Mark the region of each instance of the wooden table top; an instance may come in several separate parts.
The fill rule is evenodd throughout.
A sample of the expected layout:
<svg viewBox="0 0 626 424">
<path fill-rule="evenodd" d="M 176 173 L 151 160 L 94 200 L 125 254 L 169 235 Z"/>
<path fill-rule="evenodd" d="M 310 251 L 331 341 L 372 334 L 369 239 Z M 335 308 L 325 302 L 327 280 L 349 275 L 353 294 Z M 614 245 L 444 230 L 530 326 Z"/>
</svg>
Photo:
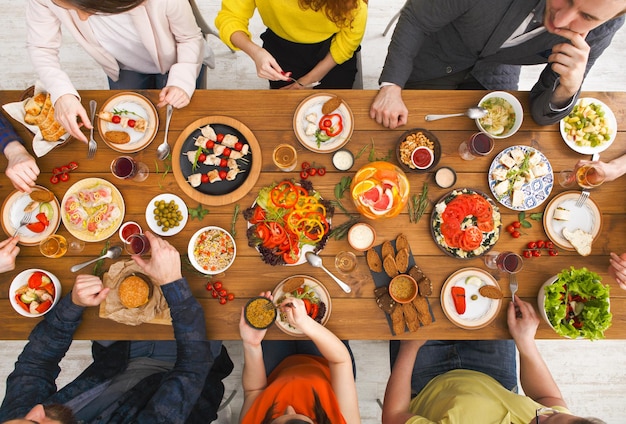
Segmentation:
<svg viewBox="0 0 626 424">
<path fill-rule="evenodd" d="M 431 113 L 456 113 L 476 104 L 485 93 L 477 91 L 406 91 L 402 94 L 409 109 L 409 124 L 395 130 L 385 129 L 369 118 L 369 109 L 376 92 L 371 90 L 337 91 L 354 113 L 354 132 L 347 148 L 356 154 L 366 145 L 374 142 L 376 157 L 384 157 L 406 129 L 419 127 L 431 130 L 441 140 L 442 156 L 438 166 L 451 166 L 458 174 L 456 188 L 469 187 L 488 193 L 487 171 L 495 155 L 510 145 L 528 145 L 535 139 L 557 173 L 573 166 L 582 156 L 568 148 L 560 137 L 557 124 L 543 127 L 536 125 L 526 112 L 521 130 L 510 138 L 496 141 L 496 147 L 488 157 L 464 162 L 457 153 L 459 143 L 477 130 L 473 121 L 462 117 L 425 123 L 424 115 Z M 347 295 L 322 271 L 306 264 L 295 267 L 273 267 L 262 262 L 258 253 L 247 245 L 245 219 L 240 215 L 236 223 L 237 259 L 220 279 L 237 299 L 222 306 L 204 289 L 208 278 L 183 270 L 194 294 L 205 310 L 208 337 L 212 339 L 238 339 L 239 312 L 247 299 L 265 290 L 271 290 L 284 278 L 294 274 L 308 274 L 322 281 L 332 297 L 332 313 L 327 327 L 342 339 L 389 339 L 393 337 L 384 314 L 376 305 L 373 292 L 374 284 L 362 253 L 357 252 L 358 268 L 343 278 L 354 289 Z M 290 143 L 298 149 L 298 162 L 307 161 L 326 168 L 328 174 L 311 178 L 316 189 L 327 199 L 334 199 L 333 190 L 343 174 L 334 170 L 330 154 L 313 153 L 301 146 L 294 136 L 292 120 L 296 107 L 312 91 L 250 90 L 196 91 L 190 106 L 174 112 L 169 137 L 171 145 L 191 122 L 210 115 L 221 115 L 235 118 L 251 129 L 262 147 L 262 171 L 254 188 L 238 202 L 242 210 L 252 204 L 260 188 L 287 177 L 297 178 L 298 174 L 279 172 L 272 161 L 272 149 L 280 143 Z M 419 194 L 425 181 L 429 183 L 429 208 L 418 224 L 409 223 L 407 210 L 394 219 L 364 220 L 374 226 L 379 241 L 394 238 L 401 231 L 407 235 L 416 261 L 433 282 L 434 290 L 429 300 L 436 322 L 413 333 L 404 333 L 400 338 L 441 339 L 489 339 L 509 338 L 506 322 L 506 306 L 510 296 L 506 279 L 501 280 L 505 298 L 498 316 L 488 327 L 478 330 L 465 330 L 455 326 L 443 314 L 439 298 L 443 283 L 453 272 L 466 267 L 486 268 L 481 257 L 463 261 L 446 256 L 435 244 L 429 231 L 429 217 L 434 203 L 450 190 L 436 187 L 432 173 L 408 174 L 412 194 Z M 199 204 L 183 193 L 171 172 L 163 177 L 163 163 L 159 162 L 160 174 L 156 174 L 155 152 L 163 137 L 165 110 L 161 108 L 159 135 L 146 149 L 135 155 L 151 169 L 150 177 L 142 183 L 126 182 L 122 185 L 110 174 L 109 165 L 119 154 L 108 147 L 96 132 L 99 148 L 94 160 L 86 159 L 86 146 L 76 140 L 38 159 L 41 174 L 37 182 L 52 190 L 60 201 L 72 183 L 88 177 L 102 177 L 116 184 L 125 200 L 126 210 L 124 221 L 133 220 L 147 228 L 144 214 L 149 200 L 159 193 L 170 192 L 180 195 L 191 208 Z M 544 256 L 525 260 L 523 270 L 518 274 L 519 296 L 535 305 L 538 289 L 547 279 L 570 266 L 585 267 L 599 274 L 611 287 L 613 325 L 606 333 L 607 338 L 626 339 L 626 294 L 607 274 L 609 252 L 626 253 L 626 192 L 619 181 L 605 184 L 593 191 L 591 196 L 602 212 L 602 229 L 589 257 L 560 249 L 557 257 Z M 37 247 L 22 247 L 15 270 L 4 274 L 1 282 L 0 339 L 26 339 L 38 319 L 20 317 L 9 304 L 8 289 L 13 277 L 24 269 L 36 267 L 48 270 L 60 278 L 65 295 L 75 282 L 69 267 L 99 254 L 105 242 L 89 243 L 80 254 L 54 259 L 43 258 Z M 149 324 L 133 327 L 98 318 L 98 308 L 89 308 L 75 337 L 79 339 L 166 339 L 174 337 L 171 326 Z M 167 239 L 184 255 L 191 234 L 205 226 L 214 224 L 230 230 L 234 204 L 218 207 L 208 206 L 210 212 L 202 221 L 190 220 L 182 232 Z M 616 142 L 600 156 L 607 161 L 622 154 L 626 112 L 626 93 L 595 93 L 583 93 L 601 100 L 610 106 L 616 115 L 620 131 Z M 540 222 L 532 221 L 533 225 L 517 240 L 504 231 L 494 249 L 521 252 L 527 242 L 547 238 Z M 70 182 L 51 185 L 52 168 L 66 164 L 71 160 L 78 162 L 79 170 L 72 172 Z M 321 253 L 326 266 L 334 271 L 334 256 L 341 250 L 351 250 L 346 240 L 330 240 Z M 101 104 L 115 93 L 104 90 L 80 92 L 84 106 L 93 98 Z M 517 220 L 517 212 L 500 206 L 503 225 Z M 537 338 L 559 338 L 543 321 L 537 334 Z M 0 93 L 1 104 L 18 100 L 21 92 L 5 91 Z M 14 188 L 3 176 L 0 191 L 3 200 Z M 368 162 L 367 153 L 357 159 L 348 176 Z M 286 338 L 274 325 L 266 334 L 269 339 Z M 14 123 L 18 132 L 28 141 L 33 138 L 22 125 Z M 347 217 L 338 210 L 333 220 L 335 225 L 345 221 Z M 158 91 L 140 92 L 156 104 Z M 515 93 L 524 106 L 528 104 L 528 92 Z M 548 200 L 565 190 L 556 183 Z M 62 224 L 57 233 L 70 236 Z M 354 212 L 352 202 L 344 200 L 344 205 Z M 547 203 L 528 212 L 542 212 Z M 110 243 L 120 243 L 116 233 Z M 6 159 L 2 157 L 0 167 L 6 168 Z M 114 263 L 107 259 L 105 268 Z M 390 161 L 396 161 L 394 152 Z"/>
</svg>

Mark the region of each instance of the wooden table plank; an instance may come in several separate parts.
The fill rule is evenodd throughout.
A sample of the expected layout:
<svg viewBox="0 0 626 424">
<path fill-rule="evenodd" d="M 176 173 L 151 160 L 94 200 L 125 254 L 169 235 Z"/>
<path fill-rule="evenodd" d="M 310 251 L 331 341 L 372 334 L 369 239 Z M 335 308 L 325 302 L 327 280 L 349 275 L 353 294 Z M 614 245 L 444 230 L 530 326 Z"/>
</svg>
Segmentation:
<svg viewBox="0 0 626 424">
<path fill-rule="evenodd" d="M 442 145 L 442 155 L 439 166 L 450 166 L 458 172 L 457 187 L 471 187 L 489 194 L 486 172 L 494 156 L 504 148 L 537 140 L 556 173 L 573 166 L 582 156 L 569 149 L 561 139 L 557 125 L 541 127 L 526 112 L 521 130 L 509 139 L 496 141 L 496 149 L 485 158 L 464 162 L 457 154 L 458 144 L 477 130 L 473 122 L 463 117 L 425 123 L 422 117 L 428 113 L 455 113 L 475 104 L 486 93 L 478 91 L 405 91 L 403 95 L 410 112 L 408 125 L 394 130 L 385 129 L 369 118 L 369 108 L 376 91 L 337 90 L 354 112 L 355 129 L 348 147 L 354 154 L 373 142 L 377 157 L 385 156 L 392 148 L 391 162 L 395 162 L 394 146 L 403 132 L 414 127 L 426 127 L 437 135 Z M 375 305 L 372 282 L 363 255 L 358 253 L 358 270 L 342 278 L 352 286 L 354 293 L 346 294 L 321 271 L 306 265 L 295 267 L 272 267 L 263 263 L 255 250 L 247 246 L 245 221 L 240 217 L 236 224 L 237 260 L 221 279 L 238 299 L 224 306 L 218 304 L 204 288 L 207 278 L 184 268 L 193 292 L 205 309 L 209 338 L 238 339 L 239 310 L 248 298 L 273 287 L 281 280 L 295 273 L 305 273 L 322 280 L 331 294 L 333 309 L 328 327 L 343 339 L 388 339 L 392 336 L 383 313 Z M 343 175 L 332 167 L 331 156 L 308 151 L 297 142 L 293 133 L 292 118 L 297 104 L 311 92 L 255 90 L 197 91 L 188 108 L 175 111 L 170 128 L 170 142 L 175 142 L 182 131 L 195 120 L 210 115 L 223 115 L 238 119 L 252 130 L 262 147 L 262 171 L 255 188 L 237 203 L 244 209 L 253 203 L 259 188 L 286 177 L 297 177 L 296 173 L 278 172 L 271 159 L 273 147 L 281 143 L 291 143 L 298 149 L 298 162 L 308 161 L 327 168 L 327 176 L 311 178 L 315 187 L 325 198 L 332 199 L 334 187 Z M 456 327 L 447 320 L 440 309 L 438 296 L 445 279 L 458 269 L 469 266 L 486 269 L 481 258 L 461 260 L 448 257 L 433 243 L 428 219 L 434 203 L 449 191 L 436 187 L 432 173 L 408 175 L 412 193 L 420 193 L 424 181 L 429 184 L 429 208 L 419 224 L 409 224 L 406 210 L 395 219 L 368 221 L 375 227 L 380 241 L 394 238 L 401 228 L 409 238 L 414 258 L 433 282 L 434 295 L 429 299 L 437 322 L 415 334 L 406 333 L 399 338 L 487 339 L 508 337 L 504 307 L 492 325 L 480 330 L 468 331 Z M 607 338 L 626 338 L 626 294 L 607 274 L 609 252 L 626 252 L 626 193 L 617 182 L 608 183 L 593 191 L 591 197 L 600 207 L 603 217 L 602 231 L 590 256 L 583 258 L 573 252 L 561 250 L 559 256 L 527 259 L 519 276 L 519 296 L 535 304 L 537 290 L 545 280 L 572 265 L 598 272 L 610 286 L 614 325 L 606 333 Z M 42 171 L 38 182 L 52 190 L 60 201 L 70 184 L 83 178 L 100 176 L 117 185 L 126 201 L 126 220 L 134 220 L 145 226 L 145 208 L 151 198 L 162 192 L 172 192 L 181 196 L 191 208 L 198 204 L 182 193 L 171 173 L 163 176 L 163 162 L 158 163 L 160 174 L 156 173 L 155 151 L 162 138 L 165 110 L 158 110 L 161 124 L 156 140 L 135 158 L 148 164 L 152 173 L 144 183 L 125 182 L 121 184 L 110 174 L 109 163 L 120 154 L 101 143 L 95 160 L 86 160 L 86 146 L 75 140 L 37 160 Z M 36 247 L 22 247 L 15 271 L 4 274 L 0 284 L 1 318 L 5 324 L 0 331 L 0 339 L 24 339 L 38 320 L 19 317 L 9 305 L 7 297 L 10 281 L 20 270 L 37 266 L 48 270 L 61 278 L 64 292 L 71 290 L 74 278 L 68 271 L 70 266 L 99 254 L 104 243 L 88 243 L 83 253 L 54 260 L 42 257 Z M 78 339 L 159 339 L 172 337 L 171 327 L 157 325 L 127 326 L 98 318 L 97 309 L 92 308 L 85 313 L 84 322 L 76 334 Z M 206 225 L 219 225 L 229 230 L 234 204 L 221 207 L 207 206 L 211 213 L 202 221 L 189 221 L 183 232 L 168 239 L 180 252 L 185 253 L 190 235 Z M 535 221 L 522 238 L 514 239 L 504 232 L 496 246 L 497 250 L 521 251 L 528 241 L 546 238 L 542 224 Z M 622 130 L 626 125 L 626 93 L 595 93 L 583 93 L 611 105 Z M 78 161 L 80 168 L 71 174 L 70 182 L 53 185 L 49 182 L 52 168 L 71 161 Z M 346 241 L 330 240 L 321 255 L 331 271 L 335 253 L 349 248 Z M 617 142 L 602 154 L 603 161 L 622 155 L 624 133 L 620 130 Z M 114 92 L 99 90 L 80 92 L 85 105 L 93 97 L 100 105 Z M 502 220 L 505 225 L 517 219 L 517 213 L 501 206 Z M 0 91 L 0 100 L 3 104 L 18 99 L 18 91 Z M 559 337 L 543 323 L 538 334 L 539 339 Z M 0 196 L 6 197 L 13 189 L 5 178 L 0 188 Z M 366 153 L 357 159 L 349 175 L 368 162 Z M 285 337 L 277 328 L 268 331 L 268 339 Z M 15 128 L 27 140 L 33 137 L 17 123 Z M 526 106 L 529 93 L 520 92 L 515 95 Z M 140 91 L 156 103 L 157 91 Z M 338 211 L 333 219 L 335 225 L 347 219 Z M 501 281 L 505 295 L 510 297 L 506 276 Z M 566 190 L 556 184 L 550 198 Z M 351 212 L 356 210 L 347 198 L 343 203 Z M 546 203 L 530 212 L 542 212 Z M 58 233 L 69 236 L 62 225 Z M 120 243 L 115 234 L 110 243 Z M 2 157 L 0 167 L 6 167 L 6 160 Z"/>
</svg>

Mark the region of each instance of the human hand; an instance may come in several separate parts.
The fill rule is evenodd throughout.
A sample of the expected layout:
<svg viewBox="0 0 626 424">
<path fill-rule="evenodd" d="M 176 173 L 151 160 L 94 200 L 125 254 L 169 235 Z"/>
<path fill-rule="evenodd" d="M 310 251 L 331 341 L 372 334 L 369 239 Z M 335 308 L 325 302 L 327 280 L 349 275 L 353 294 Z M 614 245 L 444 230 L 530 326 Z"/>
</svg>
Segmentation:
<svg viewBox="0 0 626 424">
<path fill-rule="evenodd" d="M 6 174 L 16 189 L 26 193 L 30 193 L 40 172 L 35 160 L 20 142 L 16 141 L 11 141 L 5 148 L 4 152 L 8 162 L 6 170 Z"/>
<path fill-rule="evenodd" d="M 71 293 L 71 297 L 72 301 L 75 305 L 83 307 L 98 306 L 107 296 L 111 288 L 104 288 L 103 284 L 99 277 L 86 274 L 81 274 L 76 277 L 74 286 Z"/>
<path fill-rule="evenodd" d="M 0 273 L 2 273 L 13 270 L 15 267 L 15 260 L 20 251 L 20 249 L 17 245 L 20 237 L 10 237 L 0 243 Z"/>
<path fill-rule="evenodd" d="M 559 84 L 567 93 L 570 97 L 577 93 L 582 84 L 590 51 L 590 47 L 585 40 L 587 33 L 578 33 L 565 28 L 556 28 L 555 33 L 569 40 L 571 43 L 563 43 L 553 46 L 551 55 L 548 58 L 548 62 L 551 63 L 552 70 L 560 75 Z"/>
<path fill-rule="evenodd" d="M 162 107 L 169 104 L 178 109 L 182 108 L 186 106 L 190 103 L 190 98 L 184 90 L 176 86 L 165 86 L 159 94 L 159 102 L 156 107 Z"/>
<path fill-rule="evenodd" d="M 84 125 L 87 129 L 91 129 L 93 126 L 89 119 L 86 111 L 77 97 L 72 94 L 65 94 L 58 98 L 54 105 L 55 111 L 55 118 L 70 134 L 72 136 L 86 143 L 88 141 L 85 135 L 79 129 Z M 80 118 L 81 123 L 78 123 L 77 118 Z"/>
<path fill-rule="evenodd" d="M 290 324 L 301 331 L 306 334 L 305 328 L 307 324 L 315 322 L 312 318 L 308 316 L 305 305 L 302 299 L 291 297 L 286 297 L 279 307 L 281 311 L 285 313 L 287 319 Z"/>
<path fill-rule="evenodd" d="M 615 253 L 611 252 L 609 261 L 610 263 L 608 270 L 609 275 L 614 278 L 620 287 L 622 289 L 626 290 L 626 253 L 624 253 L 619 256 Z"/>
<path fill-rule="evenodd" d="M 241 310 L 241 315 L 239 325 L 239 329 L 241 338 L 243 343 L 253 346 L 258 346 L 263 339 L 267 331 L 267 329 L 262 330 L 254 328 L 248 324 L 245 320 L 244 315 L 245 312 L 243 306 Z M 259 294 L 259 295 L 271 300 L 273 300 L 273 297 L 270 291 L 266 291 Z"/>
<path fill-rule="evenodd" d="M 402 99 L 400 86 L 394 85 L 381 87 L 370 109 L 370 117 L 383 126 L 392 129 L 406 124 L 408 117 L 408 111 Z"/>
<path fill-rule="evenodd" d="M 614 166 L 612 162 L 607 163 L 601 161 L 579 160 L 576 164 L 574 170 L 574 175 L 581 166 L 587 165 L 591 165 L 595 168 L 597 168 L 604 173 L 605 177 L 604 182 L 614 181 L 616 179 L 620 177 L 623 173 L 619 168 L 619 166 Z"/>
<path fill-rule="evenodd" d="M 144 233 L 150 242 L 151 256 L 149 261 L 144 260 L 143 258 L 137 255 L 133 255 L 132 258 L 141 268 L 147 275 L 151 277 L 156 285 L 161 286 L 172 282 L 182 278 L 181 267 L 181 261 L 179 252 L 168 242 L 163 239 L 156 236 L 149 232 Z"/>
<path fill-rule="evenodd" d="M 534 343 L 534 339 L 539 323 L 539 318 L 535 310 L 531 304 L 522 300 L 515 294 L 515 304 L 510 301 L 507 312 L 507 321 L 510 333 L 520 350 L 529 343 Z"/>
<path fill-rule="evenodd" d="M 280 66 L 273 56 L 265 49 L 257 46 L 251 54 L 251 57 L 255 63 L 258 77 L 274 81 L 282 80 L 283 81 L 288 81 L 289 77 L 285 74 Z"/>
</svg>

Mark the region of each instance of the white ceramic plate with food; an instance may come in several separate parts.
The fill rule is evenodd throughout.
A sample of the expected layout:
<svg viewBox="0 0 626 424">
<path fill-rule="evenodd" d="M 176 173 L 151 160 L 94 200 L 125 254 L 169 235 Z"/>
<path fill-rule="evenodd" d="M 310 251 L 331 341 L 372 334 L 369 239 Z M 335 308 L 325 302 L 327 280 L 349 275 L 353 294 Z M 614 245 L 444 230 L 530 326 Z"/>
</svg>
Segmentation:
<svg viewBox="0 0 626 424">
<path fill-rule="evenodd" d="M 294 114 L 293 123 L 294 132 L 297 138 L 302 145 L 309 150 L 319 153 L 328 153 L 333 152 L 341 148 L 349 141 L 353 131 L 353 126 L 354 118 L 351 110 L 344 101 L 330 114 L 339 114 L 341 117 L 341 123 L 343 128 L 340 133 L 326 141 L 318 143 L 315 134 L 311 135 L 307 135 L 307 127 L 313 125 L 316 131 L 320 129 L 320 121 L 323 116 L 322 107 L 334 95 L 321 93 L 319 94 L 314 94 L 304 99 L 298 106 Z"/>
<path fill-rule="evenodd" d="M 317 303 L 318 315 L 313 318 L 322 325 L 326 325 L 330 317 L 332 306 L 329 292 L 320 281 L 312 277 L 305 275 L 294 275 L 285 279 L 278 284 L 272 293 L 275 305 L 279 305 L 286 296 L 284 288 L 286 284 L 293 285 L 293 280 L 296 280 L 297 287 L 304 288 L 306 294 L 298 295 L 308 299 L 313 303 Z M 288 323 L 286 315 L 279 310 L 275 322 L 279 329 L 289 335 L 296 336 L 304 336 L 301 331 L 293 327 Z M 309 291 L 305 288 L 306 285 Z"/>
<path fill-rule="evenodd" d="M 235 259 L 236 255 L 236 245 L 234 240 L 230 233 L 220 227 L 214 226 L 208 226 L 197 231 L 190 239 L 188 246 L 188 257 L 191 263 L 199 272 L 210 275 L 216 275 L 225 271 L 231 266 Z"/>
<path fill-rule="evenodd" d="M 493 196 L 501 204 L 510 209 L 520 211 L 524 211 L 536 208 L 546 201 L 550 194 L 554 185 L 554 178 L 552 166 L 546 156 L 541 152 L 533 147 L 520 145 L 507 147 L 495 157 L 490 166 L 488 173 L 488 183 Z M 493 175 L 498 169 L 508 170 L 500 161 L 506 156 L 511 157 L 510 152 L 521 150 L 525 156 L 530 155 L 538 155 L 539 159 L 538 166 L 548 172 L 546 174 L 523 183 L 520 189 L 523 195 L 523 200 L 521 204 L 513 206 L 511 193 L 509 192 L 503 195 L 498 194 L 496 187 L 501 181 L 494 178 Z M 509 177 L 509 185 L 512 186 L 513 182 Z"/>
<path fill-rule="evenodd" d="M 464 268 L 455 272 L 445 281 L 441 291 L 441 302 L 442 308 L 447 318 L 454 324 L 462 328 L 471 330 L 482 328 L 490 324 L 496 317 L 501 307 L 502 299 L 492 299 L 482 296 L 479 292 L 480 287 L 484 285 L 494 286 L 500 289 L 499 285 L 493 276 L 489 273 L 479 268 Z M 464 287 L 466 309 L 463 314 L 459 314 L 456 310 L 452 293 L 452 287 Z"/>
<path fill-rule="evenodd" d="M 179 197 L 170 193 L 165 193 L 156 196 L 147 204 L 145 215 L 146 221 L 151 231 L 161 236 L 171 236 L 180 233 L 184 228 L 188 220 L 188 209 L 184 201 Z M 177 226 L 164 230 L 163 226 L 158 225 L 154 211 L 157 206 L 154 204 L 162 201 L 165 202 L 166 208 L 172 201 L 179 207 L 175 210 L 181 212 L 181 218 Z"/>
<path fill-rule="evenodd" d="M 570 231 L 580 229 L 591 234 L 594 242 L 599 235 L 602 227 L 602 216 L 598 206 L 590 196 L 580 208 L 575 205 L 582 192 L 578 191 L 570 191 L 561 193 L 553 198 L 546 207 L 543 216 L 543 223 L 546 234 L 555 245 L 565 250 L 571 251 L 575 250 L 571 243 L 565 239 L 562 233 L 564 228 Z M 558 207 L 566 211 L 565 216 L 568 220 L 561 220 L 555 219 L 555 214 Z M 564 213 L 563 211 L 559 211 L 558 217 Z"/>
<path fill-rule="evenodd" d="M 42 269 L 28 269 L 19 273 L 12 281 L 9 290 L 9 300 L 16 312 L 25 317 L 38 317 L 43 315 L 52 309 L 58 302 L 61 296 L 62 287 L 58 278 L 50 272 Z M 52 296 L 52 303 L 48 309 L 39 313 L 32 313 L 28 312 L 20 305 L 16 299 L 16 294 L 19 289 L 25 290 L 28 286 L 28 282 L 31 276 L 37 272 L 46 274 L 49 277 L 54 288 L 54 296 Z M 49 293 L 46 289 L 42 292 Z"/>
<path fill-rule="evenodd" d="M 139 94 L 131 92 L 122 92 L 111 97 L 102 105 L 99 112 L 100 117 L 104 111 L 112 114 L 117 117 L 131 119 L 135 121 L 145 120 L 145 131 L 139 131 L 125 124 L 126 120 L 117 123 L 106 120 L 101 117 L 98 120 L 98 132 L 105 143 L 114 150 L 124 153 L 128 153 L 137 152 L 147 147 L 153 140 L 158 132 L 159 122 L 158 115 L 155 106 L 145 97 Z M 131 140 L 124 144 L 114 143 L 107 138 L 106 133 L 110 131 L 119 131 L 127 133 Z"/>
<path fill-rule="evenodd" d="M 566 121 L 577 115 L 579 119 L 583 115 L 575 112 L 576 108 L 565 118 L 560 121 L 560 129 L 561 135 L 566 144 L 573 150 L 578 153 L 588 155 L 602 152 L 610 147 L 617 135 L 617 123 L 615 115 L 609 107 L 603 102 L 594 98 L 587 97 L 578 99 L 575 106 L 595 104 L 599 105 L 604 113 L 604 122 L 598 125 L 596 128 L 606 127 L 611 138 L 595 146 L 590 145 L 589 141 L 576 141 L 573 135 L 571 135 L 566 127 Z"/>
<path fill-rule="evenodd" d="M 496 139 L 504 139 L 516 133 L 519 129 L 523 121 L 523 109 L 521 104 L 517 98 L 508 92 L 502 91 L 494 91 L 486 95 L 479 101 L 478 106 L 485 108 L 488 111 L 487 116 L 475 120 L 478 129 Z"/>
<path fill-rule="evenodd" d="M 25 226 L 20 229 L 19 236 L 20 237 L 19 244 L 26 246 L 33 246 L 38 245 L 41 241 L 57 231 L 60 225 L 61 220 L 60 207 L 58 200 L 54 196 L 52 201 L 40 203 L 32 213 L 31 223 L 35 223 L 39 222 L 35 216 L 48 207 L 42 204 L 47 203 L 52 211 L 48 225 L 42 232 L 34 232 L 30 230 Z M 33 201 L 29 194 L 17 190 L 8 195 L 2 206 L 2 227 L 7 236 L 12 236 L 20 225 L 20 222 L 25 213 L 24 210 Z M 32 190 L 42 190 L 50 193 L 50 191 L 44 187 L 40 186 L 35 186 Z"/>
</svg>

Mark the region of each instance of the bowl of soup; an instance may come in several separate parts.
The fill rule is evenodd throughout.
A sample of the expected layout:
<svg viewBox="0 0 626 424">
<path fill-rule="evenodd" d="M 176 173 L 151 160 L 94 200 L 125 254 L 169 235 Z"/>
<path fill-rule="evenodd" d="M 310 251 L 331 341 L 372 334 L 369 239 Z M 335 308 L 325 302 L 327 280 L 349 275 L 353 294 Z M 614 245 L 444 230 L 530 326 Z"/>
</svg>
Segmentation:
<svg viewBox="0 0 626 424">
<path fill-rule="evenodd" d="M 506 138 L 516 133 L 521 126 L 523 119 L 523 109 L 521 104 L 517 98 L 507 92 L 501 91 L 496 91 L 488 94 L 481 99 L 478 106 L 482 107 L 487 110 L 487 115 L 476 120 L 476 124 L 479 130 L 497 139 L 501 139 Z"/>
</svg>

